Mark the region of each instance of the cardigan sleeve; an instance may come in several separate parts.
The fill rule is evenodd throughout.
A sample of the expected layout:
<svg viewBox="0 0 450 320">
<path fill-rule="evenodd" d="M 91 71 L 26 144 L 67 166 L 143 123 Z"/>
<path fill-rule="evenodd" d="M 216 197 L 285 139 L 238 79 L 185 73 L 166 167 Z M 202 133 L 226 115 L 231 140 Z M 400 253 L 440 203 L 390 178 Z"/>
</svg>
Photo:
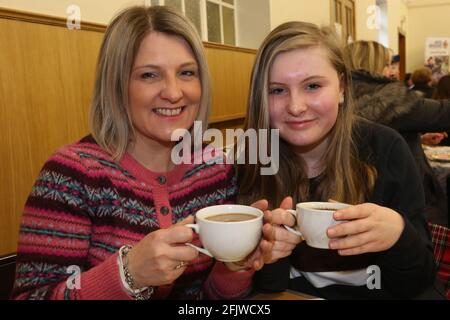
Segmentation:
<svg viewBox="0 0 450 320">
<path fill-rule="evenodd" d="M 250 294 L 252 287 L 252 279 L 254 274 L 254 270 L 244 271 L 240 271 L 234 272 L 229 270 L 224 263 L 217 261 L 214 266 L 204 285 L 205 294 L 208 299 L 242 299 Z"/>
<path fill-rule="evenodd" d="M 81 161 L 67 147 L 63 147 L 46 162 L 38 177 L 26 202 L 21 221 L 17 257 L 16 278 L 11 299 L 48 299 L 53 300 L 70 299 L 126 299 L 130 298 L 122 286 L 117 263 L 117 253 L 113 254 L 102 263 L 90 269 L 87 256 L 91 246 L 91 222 L 88 212 L 88 205 L 84 192 L 83 177 L 86 173 Z M 72 157 L 72 161 L 68 162 L 68 157 Z"/>
</svg>

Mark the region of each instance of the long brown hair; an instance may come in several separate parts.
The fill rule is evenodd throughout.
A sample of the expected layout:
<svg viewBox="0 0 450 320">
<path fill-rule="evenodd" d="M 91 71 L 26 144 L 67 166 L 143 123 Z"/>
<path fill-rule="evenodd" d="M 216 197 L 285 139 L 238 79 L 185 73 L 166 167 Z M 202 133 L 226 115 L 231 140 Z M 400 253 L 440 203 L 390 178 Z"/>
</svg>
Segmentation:
<svg viewBox="0 0 450 320">
<path fill-rule="evenodd" d="M 269 71 L 276 57 L 281 53 L 301 48 L 320 47 L 325 49 L 332 64 L 336 71 L 341 77 L 345 100 L 340 106 L 336 122 L 329 135 L 330 141 L 325 158 L 326 168 L 320 177 L 320 183 L 316 191 L 315 197 L 325 201 L 329 199 L 353 204 L 363 202 L 371 192 L 375 182 L 376 172 L 373 167 L 360 161 L 352 140 L 354 123 L 350 72 L 344 62 L 342 51 L 336 36 L 329 28 L 319 28 L 313 24 L 301 22 L 288 22 L 274 29 L 265 39 L 257 54 L 252 73 L 245 128 L 262 129 L 270 129 L 269 108 Z M 306 174 L 305 163 L 293 150 L 292 146 L 280 138 L 279 163 L 279 170 L 277 174 L 264 176 L 260 175 L 261 164 L 247 164 L 238 166 L 239 188 L 239 202 L 248 203 L 263 198 L 268 199 L 271 207 L 277 207 L 285 196 L 293 196 L 295 203 L 308 200 L 309 196 L 309 180 Z"/>
<path fill-rule="evenodd" d="M 134 137 L 134 129 L 132 124 L 128 106 L 128 87 L 133 63 L 142 41 L 150 32 L 160 32 L 182 37 L 188 44 L 192 50 L 198 64 L 202 91 L 200 106 L 196 120 L 206 123 L 210 107 L 211 83 L 202 41 L 194 27 L 187 18 L 173 8 L 160 6 L 151 7 L 135 6 L 126 9 L 118 14 L 107 28 L 99 54 L 95 84 L 90 113 L 90 126 L 92 134 L 97 143 L 105 150 L 110 153 L 115 160 L 120 159 L 126 150 L 128 144 Z"/>
</svg>

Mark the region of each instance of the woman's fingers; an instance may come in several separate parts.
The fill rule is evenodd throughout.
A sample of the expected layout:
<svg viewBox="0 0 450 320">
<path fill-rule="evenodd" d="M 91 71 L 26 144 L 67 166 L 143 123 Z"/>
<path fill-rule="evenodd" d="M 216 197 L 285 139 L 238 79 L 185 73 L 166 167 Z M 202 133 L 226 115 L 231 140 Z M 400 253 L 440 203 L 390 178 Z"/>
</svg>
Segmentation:
<svg viewBox="0 0 450 320">
<path fill-rule="evenodd" d="M 268 201 L 264 199 L 260 200 L 259 200 L 251 204 L 251 206 L 261 210 L 264 212 L 264 211 L 268 210 Z"/>
<path fill-rule="evenodd" d="M 265 224 L 263 227 L 263 236 L 267 241 L 278 242 L 284 242 L 295 245 L 299 243 L 302 240 L 297 235 L 293 234 L 288 231 L 282 226 L 273 225 L 269 224 Z"/>
<path fill-rule="evenodd" d="M 402 215 L 391 209 L 373 204 L 367 203 L 341 210 L 335 212 L 335 218 L 348 221 L 332 227 L 327 230 L 327 236 L 332 239 L 329 244 L 330 248 L 338 250 L 340 255 L 352 255 L 370 252 L 377 252 L 384 251 L 392 247 L 398 240 L 404 228 L 404 221 Z"/>
<path fill-rule="evenodd" d="M 281 203 L 280 206 L 281 209 L 292 209 L 293 207 L 293 201 L 292 197 L 288 196 L 289 197 L 284 198 Z"/>
<path fill-rule="evenodd" d="M 296 222 L 296 217 L 295 219 L 294 215 L 283 209 L 277 209 L 273 210 L 265 216 L 266 220 L 270 223 L 276 225 L 286 225 L 290 227 L 294 226 Z"/>
<path fill-rule="evenodd" d="M 173 226 L 177 226 L 189 224 L 193 224 L 195 221 L 195 219 L 193 215 L 189 215 L 189 216 L 180 221 L 179 221 Z"/>
<path fill-rule="evenodd" d="M 367 231 L 371 229 L 371 225 L 370 220 L 362 219 L 346 222 L 340 224 L 332 227 L 327 230 L 327 234 L 329 238 L 337 238 L 346 236 L 351 235 L 359 234 Z"/>
<path fill-rule="evenodd" d="M 194 231 L 191 229 L 182 225 L 178 225 L 172 227 L 168 229 L 160 229 L 157 234 L 158 240 L 160 240 L 168 244 L 181 244 L 185 243 L 190 242 L 193 240 L 194 236 Z"/>
<path fill-rule="evenodd" d="M 361 254 L 372 252 L 376 252 L 375 247 L 373 243 L 369 243 L 353 248 L 346 249 L 342 249 L 338 250 L 339 255 L 344 256 L 358 255 Z"/>
<path fill-rule="evenodd" d="M 362 233 L 338 239 L 330 240 L 329 245 L 330 249 L 334 249 L 337 250 L 354 248 L 366 245 L 366 244 L 371 242 L 373 240 L 371 234 L 367 232 Z"/>
<path fill-rule="evenodd" d="M 337 220 L 350 220 L 366 218 L 367 217 L 378 208 L 377 207 L 376 205 L 367 203 L 368 204 L 357 205 L 342 209 L 336 211 L 333 215 L 334 219 Z"/>
</svg>

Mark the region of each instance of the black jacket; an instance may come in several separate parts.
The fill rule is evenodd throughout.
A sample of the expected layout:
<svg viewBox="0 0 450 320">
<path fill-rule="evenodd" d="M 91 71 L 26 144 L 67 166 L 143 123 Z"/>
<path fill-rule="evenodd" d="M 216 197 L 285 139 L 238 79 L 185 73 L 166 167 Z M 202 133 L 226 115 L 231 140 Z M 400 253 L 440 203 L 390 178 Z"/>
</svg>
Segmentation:
<svg viewBox="0 0 450 320">
<path fill-rule="evenodd" d="M 355 298 L 411 298 L 417 296 L 427 289 L 431 287 L 435 279 L 436 270 L 430 237 L 424 213 L 425 207 L 424 193 L 416 167 L 406 144 L 399 134 L 389 128 L 365 121 L 360 121 L 355 130 L 354 137 L 360 159 L 375 166 L 378 174 L 372 195 L 367 201 L 393 209 L 404 217 L 405 227 L 399 239 L 394 246 L 384 252 L 370 253 L 357 256 L 343 257 L 342 265 L 350 265 L 347 260 L 361 268 L 377 265 L 381 272 L 381 290 L 370 290 L 365 286 L 359 287 L 343 285 L 333 285 L 310 292 L 301 287 L 291 286 L 296 280 L 289 280 L 289 269 L 291 264 L 296 265 L 296 261 L 301 253 L 294 251 L 292 255 L 273 264 L 267 265 L 256 274 L 256 288 L 263 291 L 279 291 L 289 288 L 311 293 L 329 299 L 336 298 L 340 299 Z M 324 258 L 327 254 L 332 258 L 335 254 L 334 250 L 315 249 L 323 252 L 318 254 Z M 304 260 L 309 261 L 314 258 L 303 256 Z M 297 246 L 296 250 L 304 244 L 303 242 Z M 365 261 L 365 266 L 361 265 L 361 261 Z M 333 271 L 332 267 L 328 267 L 329 271 Z M 311 272 L 315 270 L 305 270 Z"/>
<path fill-rule="evenodd" d="M 424 99 L 420 93 L 408 90 L 403 83 L 383 77 L 376 77 L 364 71 L 357 71 L 352 73 L 353 90 L 356 113 L 365 118 L 378 123 L 389 126 L 399 132 L 407 142 L 417 165 L 424 187 L 427 207 L 426 212 L 428 220 L 444 226 L 448 225 L 447 201 L 444 193 L 431 169 L 421 146 L 420 133 L 450 131 L 450 100 L 438 100 Z"/>
<path fill-rule="evenodd" d="M 434 88 L 429 86 L 426 84 L 415 84 L 411 89 L 411 90 L 420 92 L 422 93 L 424 98 L 426 98 L 430 99 L 433 97 L 435 89 Z"/>
</svg>

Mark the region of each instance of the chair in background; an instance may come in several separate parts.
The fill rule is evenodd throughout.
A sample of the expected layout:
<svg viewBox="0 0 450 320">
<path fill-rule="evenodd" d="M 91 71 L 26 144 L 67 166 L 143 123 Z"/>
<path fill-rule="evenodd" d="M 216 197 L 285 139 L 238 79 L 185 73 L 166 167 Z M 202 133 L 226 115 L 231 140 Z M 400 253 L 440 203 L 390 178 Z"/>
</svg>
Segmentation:
<svg viewBox="0 0 450 320">
<path fill-rule="evenodd" d="M 13 287 L 15 277 L 16 255 L 10 255 L 8 256 L 0 257 L 0 300 L 6 300 L 9 298 L 11 291 Z"/>
<path fill-rule="evenodd" d="M 429 227 L 431 234 L 434 252 L 434 258 L 436 263 L 438 267 L 438 278 L 444 282 L 445 287 L 445 291 L 447 300 L 450 300 L 450 229 L 439 225 L 430 223 Z"/>
</svg>

